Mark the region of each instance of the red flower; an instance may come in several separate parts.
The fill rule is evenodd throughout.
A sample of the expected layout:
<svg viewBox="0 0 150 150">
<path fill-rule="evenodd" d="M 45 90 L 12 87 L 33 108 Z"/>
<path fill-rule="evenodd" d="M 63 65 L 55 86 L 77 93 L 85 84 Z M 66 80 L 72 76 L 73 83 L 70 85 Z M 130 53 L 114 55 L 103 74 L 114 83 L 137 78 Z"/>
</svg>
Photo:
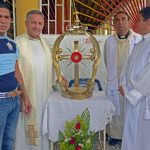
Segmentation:
<svg viewBox="0 0 150 150">
<path fill-rule="evenodd" d="M 80 122 L 78 122 L 75 127 L 76 129 L 80 129 L 81 127 L 81 126 Z"/>
<path fill-rule="evenodd" d="M 78 144 L 75 149 L 76 150 L 81 150 L 82 149 Z"/>
<path fill-rule="evenodd" d="M 71 142 L 69 143 L 73 145 L 74 143 L 75 145 L 75 140 L 72 136 L 69 142 Z"/>
</svg>

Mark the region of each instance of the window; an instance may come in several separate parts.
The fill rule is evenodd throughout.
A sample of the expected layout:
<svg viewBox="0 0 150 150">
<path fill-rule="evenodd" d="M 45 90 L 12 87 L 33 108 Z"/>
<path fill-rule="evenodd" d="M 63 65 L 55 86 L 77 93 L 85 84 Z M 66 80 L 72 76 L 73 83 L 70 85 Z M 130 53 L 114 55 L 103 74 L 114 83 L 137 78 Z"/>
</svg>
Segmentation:
<svg viewBox="0 0 150 150">
<path fill-rule="evenodd" d="M 71 24 L 71 1 L 73 0 L 41 0 L 41 10 L 43 13 L 45 17 L 44 19 L 45 21 L 45 25 L 43 30 L 43 34 L 60 34 L 64 32 L 66 30 L 66 26 Z"/>
</svg>

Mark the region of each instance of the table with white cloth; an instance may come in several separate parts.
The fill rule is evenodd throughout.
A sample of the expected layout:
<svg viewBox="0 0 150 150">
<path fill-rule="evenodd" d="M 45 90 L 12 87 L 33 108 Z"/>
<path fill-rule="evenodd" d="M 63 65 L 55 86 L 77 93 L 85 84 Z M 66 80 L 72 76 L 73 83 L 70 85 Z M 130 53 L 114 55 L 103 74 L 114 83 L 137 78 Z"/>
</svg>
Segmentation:
<svg viewBox="0 0 150 150">
<path fill-rule="evenodd" d="M 115 109 L 113 105 L 103 91 L 94 91 L 92 97 L 88 99 L 82 100 L 75 100 L 62 97 L 60 93 L 58 92 L 51 92 L 49 97 L 45 105 L 43 120 L 42 132 L 43 136 L 44 134 L 48 134 L 48 138 L 53 142 L 55 142 L 59 140 L 59 131 L 63 131 L 66 122 L 75 118 L 77 114 L 81 115 L 83 111 L 87 108 L 89 109 L 90 115 L 90 130 L 95 130 L 95 132 L 102 130 L 104 130 L 106 125 L 111 121 L 112 116 L 114 113 Z M 104 144 L 104 148 L 105 150 L 105 146 Z"/>
</svg>

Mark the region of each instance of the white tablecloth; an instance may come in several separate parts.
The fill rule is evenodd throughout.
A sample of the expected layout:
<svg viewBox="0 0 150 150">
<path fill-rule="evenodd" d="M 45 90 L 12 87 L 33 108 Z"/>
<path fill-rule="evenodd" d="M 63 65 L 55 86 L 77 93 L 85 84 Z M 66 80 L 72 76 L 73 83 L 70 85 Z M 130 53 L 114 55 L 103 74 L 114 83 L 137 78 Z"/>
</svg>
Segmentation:
<svg viewBox="0 0 150 150">
<path fill-rule="evenodd" d="M 114 106 L 104 93 L 105 92 L 95 91 L 92 97 L 88 99 L 84 100 L 72 100 L 62 97 L 59 92 L 52 92 L 49 97 L 45 105 L 45 109 L 44 113 L 43 120 L 42 134 L 48 134 L 48 138 L 53 142 L 55 142 L 59 140 L 59 130 L 62 131 L 64 130 L 64 126 L 66 121 L 74 119 L 77 114 L 81 115 L 84 109 L 88 108 L 90 112 L 90 129 L 96 131 L 103 130 L 107 124 L 111 121 L 112 116 L 115 110 Z"/>
</svg>

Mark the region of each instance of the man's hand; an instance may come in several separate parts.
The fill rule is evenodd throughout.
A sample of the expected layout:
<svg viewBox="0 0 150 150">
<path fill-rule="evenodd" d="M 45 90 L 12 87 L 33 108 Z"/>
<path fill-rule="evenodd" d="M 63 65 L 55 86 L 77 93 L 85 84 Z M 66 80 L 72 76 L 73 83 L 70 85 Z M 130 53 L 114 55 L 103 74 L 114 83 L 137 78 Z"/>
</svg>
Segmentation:
<svg viewBox="0 0 150 150">
<path fill-rule="evenodd" d="M 125 96 L 124 91 L 121 85 L 118 89 L 118 90 L 122 96 Z"/>
<path fill-rule="evenodd" d="M 32 106 L 28 98 L 25 98 L 24 101 L 24 108 L 25 108 L 24 112 L 26 113 L 30 113 L 32 109 Z"/>
<path fill-rule="evenodd" d="M 20 111 L 22 111 L 22 104 L 24 104 L 25 112 L 26 113 L 32 112 L 31 111 L 32 107 L 26 92 L 24 85 L 23 79 L 19 68 L 18 61 L 16 61 L 15 68 L 15 75 L 17 80 L 19 84 L 18 88 L 21 92 L 20 99 L 21 97 L 21 107 Z"/>
</svg>

